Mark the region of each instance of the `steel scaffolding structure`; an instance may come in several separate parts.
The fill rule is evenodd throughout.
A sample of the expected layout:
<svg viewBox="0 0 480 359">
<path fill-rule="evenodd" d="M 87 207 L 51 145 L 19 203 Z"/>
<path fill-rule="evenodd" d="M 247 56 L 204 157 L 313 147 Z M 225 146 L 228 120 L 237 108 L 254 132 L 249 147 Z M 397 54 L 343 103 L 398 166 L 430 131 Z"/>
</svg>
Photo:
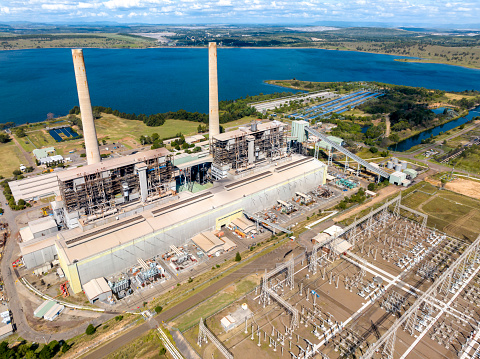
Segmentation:
<svg viewBox="0 0 480 359">
<path fill-rule="evenodd" d="M 215 164 L 220 166 L 229 165 L 235 170 L 245 168 L 254 163 L 251 162 L 258 162 L 270 159 L 280 158 L 286 155 L 287 145 L 287 137 L 288 131 L 285 130 L 286 125 L 281 122 L 275 121 L 272 123 L 254 123 L 249 127 L 242 127 L 238 130 L 233 131 L 217 135 L 212 137 L 211 151 Z M 253 145 L 249 150 L 249 141 Z M 250 149 L 254 152 L 249 154 Z"/>
<path fill-rule="evenodd" d="M 233 359 L 234 357 L 233 355 L 213 333 L 208 329 L 203 320 L 203 318 L 200 318 L 199 327 L 199 331 L 197 343 L 201 348 L 201 346 L 203 342 L 208 343 L 208 338 L 215 345 L 223 356 L 228 359 Z"/>
<path fill-rule="evenodd" d="M 299 314 L 297 310 L 286 301 L 282 298 L 276 293 L 274 288 L 269 286 L 269 280 L 274 276 L 286 270 L 287 272 L 285 283 L 290 289 L 294 289 L 294 258 L 291 258 L 289 261 L 282 264 L 276 268 L 269 272 L 265 274 L 262 280 L 262 291 L 260 297 L 260 302 L 262 302 L 264 308 L 269 302 L 269 298 L 271 297 L 288 310 L 292 315 L 290 330 L 297 328 L 299 324 Z"/>
<path fill-rule="evenodd" d="M 273 233 L 275 233 L 275 229 L 279 231 L 279 232 L 283 232 L 287 234 L 292 234 L 293 232 L 278 225 L 263 219 L 255 215 L 248 212 L 244 211 L 245 216 L 246 216 L 254 220 L 257 224 L 260 223 L 265 224 L 265 225 L 268 229 L 273 228 Z"/>
<path fill-rule="evenodd" d="M 137 162 L 133 160 L 129 163 L 120 165 L 117 167 L 106 169 L 101 168 L 88 172 L 82 172 L 81 168 L 78 175 L 71 176 L 63 180 L 59 178 L 59 186 L 64 205 L 67 212 L 78 211 L 82 211 L 86 214 L 101 214 L 112 208 L 116 208 L 117 197 L 124 196 L 126 191 L 131 194 L 140 192 L 140 180 L 135 168 Z M 148 196 L 156 195 L 161 196 L 168 191 L 174 175 L 173 170 L 174 167 L 171 160 L 172 155 L 160 156 L 147 159 L 143 162 L 147 165 L 146 173 Z"/>
<path fill-rule="evenodd" d="M 458 280 L 465 280 L 465 274 L 473 264 L 478 264 L 480 252 L 480 235 L 477 238 L 445 272 L 415 301 L 412 305 L 384 334 L 377 342 L 368 349 L 361 359 L 372 358 L 377 351 L 383 346 L 383 351 L 389 358 L 393 358 L 394 347 L 397 329 L 403 326 L 406 331 L 412 333 L 418 319 L 418 312 L 423 304 L 428 306 L 430 302 L 435 301 L 438 294 L 443 295 L 443 300 L 449 292 L 451 293 L 458 289 Z M 448 305 L 443 302 L 444 309 Z"/>
<path fill-rule="evenodd" d="M 324 141 L 330 146 L 334 148 L 353 160 L 363 166 L 371 172 L 375 173 L 384 178 L 388 179 L 390 175 L 385 171 L 377 167 L 372 165 L 363 159 L 352 153 L 346 149 L 342 146 L 328 139 L 326 135 L 322 134 L 315 130 L 309 127 L 305 127 L 306 131 L 319 139 Z M 315 148 L 317 149 L 317 145 Z"/>
</svg>

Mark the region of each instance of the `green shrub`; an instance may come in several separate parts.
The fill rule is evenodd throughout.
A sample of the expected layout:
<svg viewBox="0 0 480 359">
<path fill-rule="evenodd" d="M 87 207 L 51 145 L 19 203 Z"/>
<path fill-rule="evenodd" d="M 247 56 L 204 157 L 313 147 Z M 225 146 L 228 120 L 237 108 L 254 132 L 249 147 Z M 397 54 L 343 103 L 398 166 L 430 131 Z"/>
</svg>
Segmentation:
<svg viewBox="0 0 480 359">
<path fill-rule="evenodd" d="M 163 307 L 159 305 L 154 308 L 156 309 L 154 309 L 157 314 L 161 312 L 163 309 Z"/>
<path fill-rule="evenodd" d="M 88 335 L 92 335 L 96 332 L 96 328 L 91 324 L 89 324 L 86 329 L 85 333 Z"/>
</svg>

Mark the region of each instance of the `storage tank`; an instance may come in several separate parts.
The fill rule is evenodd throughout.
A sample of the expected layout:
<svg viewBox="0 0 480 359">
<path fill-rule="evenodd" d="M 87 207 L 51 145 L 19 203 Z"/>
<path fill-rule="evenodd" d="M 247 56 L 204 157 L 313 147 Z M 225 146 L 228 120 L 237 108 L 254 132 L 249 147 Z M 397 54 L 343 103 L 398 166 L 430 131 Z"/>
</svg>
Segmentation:
<svg viewBox="0 0 480 359">
<path fill-rule="evenodd" d="M 401 172 L 402 170 L 402 165 L 400 163 L 396 163 L 398 164 L 395 164 L 395 171 Z"/>
<path fill-rule="evenodd" d="M 387 161 L 387 168 L 389 169 L 393 169 L 393 162 L 391 161 Z"/>
<path fill-rule="evenodd" d="M 407 162 L 403 160 L 401 162 L 400 160 L 401 167 L 402 165 L 402 170 L 406 169 L 407 167 Z"/>
<path fill-rule="evenodd" d="M 398 158 L 394 157 L 392 157 L 391 159 L 395 165 L 396 164 L 398 163 Z"/>
</svg>

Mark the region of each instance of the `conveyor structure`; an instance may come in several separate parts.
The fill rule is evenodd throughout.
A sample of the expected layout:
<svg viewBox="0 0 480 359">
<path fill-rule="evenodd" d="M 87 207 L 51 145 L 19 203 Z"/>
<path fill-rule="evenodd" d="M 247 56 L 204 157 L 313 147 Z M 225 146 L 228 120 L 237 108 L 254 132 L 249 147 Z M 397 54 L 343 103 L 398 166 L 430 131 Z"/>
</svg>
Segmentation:
<svg viewBox="0 0 480 359">
<path fill-rule="evenodd" d="M 354 154 L 346 149 L 342 146 L 334 142 L 329 140 L 326 135 L 322 134 L 315 130 L 309 127 L 305 127 L 305 130 L 310 134 L 316 137 L 320 140 L 324 141 L 329 145 L 342 153 L 356 162 L 363 166 L 368 170 L 384 178 L 389 179 L 389 174 L 385 171 L 377 167 L 372 165 L 363 159 Z"/>
<path fill-rule="evenodd" d="M 258 223 L 261 223 L 267 226 L 267 227 L 275 229 L 279 231 L 279 232 L 283 232 L 288 234 L 292 234 L 293 232 L 278 225 L 265 220 L 255 215 L 244 211 L 244 214 L 248 217 L 252 219 Z"/>
</svg>

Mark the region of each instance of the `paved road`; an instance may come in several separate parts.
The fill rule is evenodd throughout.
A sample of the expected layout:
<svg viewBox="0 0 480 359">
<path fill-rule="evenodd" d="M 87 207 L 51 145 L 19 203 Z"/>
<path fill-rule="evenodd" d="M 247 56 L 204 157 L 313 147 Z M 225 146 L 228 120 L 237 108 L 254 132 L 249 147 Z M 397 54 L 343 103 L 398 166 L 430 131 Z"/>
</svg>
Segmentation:
<svg viewBox="0 0 480 359">
<path fill-rule="evenodd" d="M 19 247 L 16 240 L 18 233 L 18 229 L 14 218 L 21 212 L 14 212 L 7 205 L 4 209 L 4 215 L 2 216 L 9 224 L 11 235 L 7 240 L 0 267 L 4 283 L 5 293 L 9 303 L 9 307 L 12 313 L 13 321 L 17 332 L 21 337 L 30 341 L 38 342 L 42 343 L 46 341 L 68 339 L 84 332 L 87 325 L 90 323 L 97 325 L 102 323 L 111 317 L 111 315 L 104 315 L 88 323 L 62 333 L 48 333 L 36 331 L 30 327 L 23 311 L 23 306 L 17 291 L 16 285 L 24 285 L 16 282 L 18 279 L 11 265 L 14 259 L 14 255 L 19 252 Z M 2 192 L 0 191 L 0 203 L 7 202 Z"/>
<path fill-rule="evenodd" d="M 236 281 L 250 274 L 255 273 L 261 274 L 266 269 L 274 268 L 276 263 L 282 261 L 285 253 L 289 251 L 284 245 L 265 255 L 260 257 L 248 264 L 244 267 L 228 275 L 199 292 L 193 295 L 188 299 L 161 313 L 154 318 L 159 322 L 167 322 L 211 296 L 218 291 Z M 85 359 L 96 359 L 104 357 L 108 355 L 122 347 L 151 329 L 151 325 L 148 321 L 135 328 L 117 337 L 104 345 L 82 357 Z"/>
</svg>

